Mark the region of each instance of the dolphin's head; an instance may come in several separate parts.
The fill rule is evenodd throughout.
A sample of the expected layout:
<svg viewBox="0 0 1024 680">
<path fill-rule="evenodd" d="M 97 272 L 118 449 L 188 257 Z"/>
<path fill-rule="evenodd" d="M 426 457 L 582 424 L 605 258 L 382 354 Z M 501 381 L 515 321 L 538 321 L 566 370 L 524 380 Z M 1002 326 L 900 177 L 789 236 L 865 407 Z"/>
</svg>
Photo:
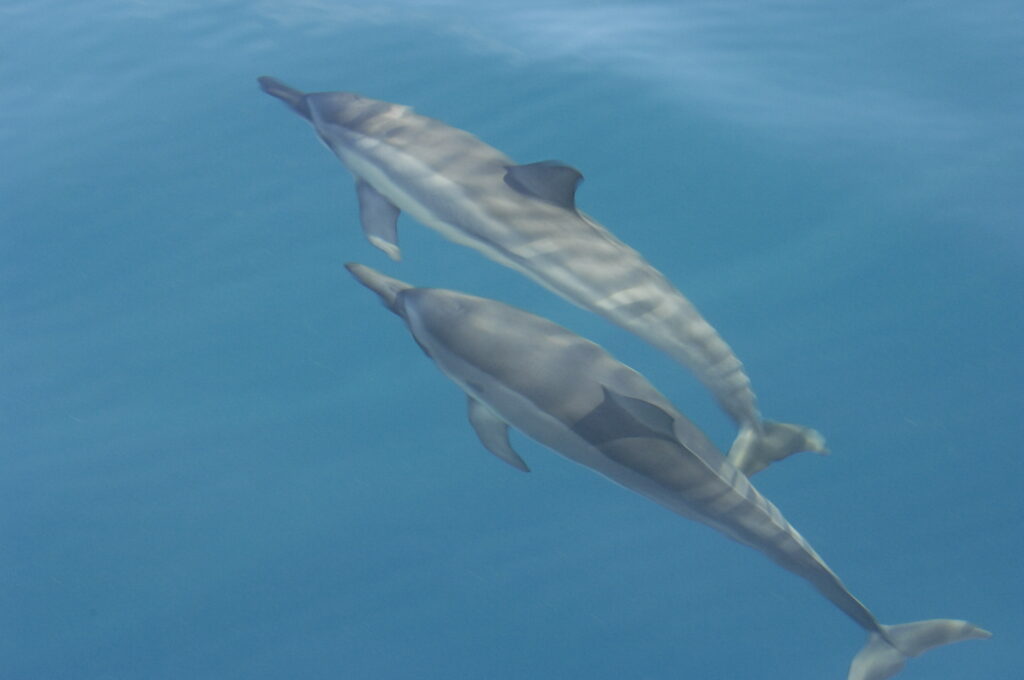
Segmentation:
<svg viewBox="0 0 1024 680">
<path fill-rule="evenodd" d="M 429 288 L 417 288 L 399 280 L 387 276 L 367 266 L 357 263 L 346 263 L 345 267 L 360 283 L 377 294 L 384 306 L 394 313 L 435 335 L 443 335 L 458 328 L 465 320 L 466 315 L 474 312 L 486 300 L 454 291 Z"/>
<path fill-rule="evenodd" d="M 472 344 L 465 346 L 474 334 L 465 332 L 467 325 L 476 326 L 476 318 L 483 299 L 448 290 L 413 287 L 403 282 L 386 276 L 369 267 L 355 263 L 347 263 L 346 268 L 359 282 L 376 293 L 387 308 L 405 321 L 414 339 L 427 356 L 434 358 L 433 349 L 446 346 L 457 351 L 472 349 Z"/>
<path fill-rule="evenodd" d="M 532 332 L 523 321 L 526 314 L 498 301 L 482 298 L 451 290 L 430 288 L 414 288 L 402 291 L 397 302 L 400 312 L 417 341 L 431 357 L 440 356 L 437 350 L 442 348 L 446 352 L 479 364 L 504 360 L 498 347 L 502 343 L 520 343 Z"/>
<path fill-rule="evenodd" d="M 466 321 L 466 317 L 475 312 L 477 298 L 451 290 L 428 288 L 418 288 L 404 292 L 400 303 L 405 317 L 419 330 L 424 331 L 435 337 L 444 337 L 459 331 Z"/>
<path fill-rule="evenodd" d="M 355 136 L 365 136 L 385 139 L 401 133 L 408 126 L 410 118 L 406 115 L 412 110 L 407 106 L 373 99 L 345 91 L 305 93 L 291 87 L 272 77 L 263 76 L 258 79 L 262 91 L 283 101 L 294 111 L 312 123 L 318 134 L 328 146 L 337 149 L 338 145 L 345 146 Z"/>
<path fill-rule="evenodd" d="M 411 109 L 406 106 L 368 98 L 351 92 L 338 91 L 334 92 L 309 93 L 305 98 L 311 115 L 310 119 L 325 141 L 338 140 L 352 135 L 385 138 L 404 128 L 408 122 L 406 115 Z"/>
</svg>

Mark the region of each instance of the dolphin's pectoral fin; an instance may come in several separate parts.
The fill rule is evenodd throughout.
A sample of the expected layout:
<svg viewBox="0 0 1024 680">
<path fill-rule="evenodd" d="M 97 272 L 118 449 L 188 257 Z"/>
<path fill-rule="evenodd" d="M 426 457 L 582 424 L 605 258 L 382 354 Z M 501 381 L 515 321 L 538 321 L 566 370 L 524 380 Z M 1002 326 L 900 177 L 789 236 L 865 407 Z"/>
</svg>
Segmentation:
<svg viewBox="0 0 1024 680">
<path fill-rule="evenodd" d="M 523 460 L 512 448 L 508 439 L 508 425 L 502 420 L 489 408 L 472 397 L 468 397 L 468 413 L 470 422 L 484 446 L 497 457 L 521 471 L 529 472 L 529 468 Z"/>
<path fill-rule="evenodd" d="M 566 209 L 575 211 L 575 192 L 583 177 L 579 171 L 572 167 L 556 161 L 543 161 L 531 164 L 508 166 L 504 179 L 509 186 L 520 192 L 555 204 Z"/>
<path fill-rule="evenodd" d="M 599 445 L 623 438 L 651 438 L 677 442 L 673 426 L 674 420 L 673 416 L 660 407 L 650 402 L 624 395 L 602 385 L 604 400 L 583 418 L 576 422 L 572 429 L 591 444 Z"/>
<path fill-rule="evenodd" d="M 385 252 L 391 259 L 396 261 L 400 259 L 400 251 L 397 241 L 397 221 L 400 210 L 368 183 L 358 178 L 356 186 L 361 221 L 364 233 L 371 244 Z"/>
</svg>

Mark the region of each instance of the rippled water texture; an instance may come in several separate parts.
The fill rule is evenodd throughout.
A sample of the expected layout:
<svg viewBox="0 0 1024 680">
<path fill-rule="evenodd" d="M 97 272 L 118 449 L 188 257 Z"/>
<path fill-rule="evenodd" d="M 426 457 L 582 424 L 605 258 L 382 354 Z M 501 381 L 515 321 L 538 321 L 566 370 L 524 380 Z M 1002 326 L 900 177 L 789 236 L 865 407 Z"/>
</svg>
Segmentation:
<svg viewBox="0 0 1024 680">
<path fill-rule="evenodd" d="M 993 630 L 993 640 L 956 646 L 911 662 L 900 680 L 1017 678 L 1024 603 L 1020 440 L 1024 182 L 1024 14 L 1019 3 L 574 2 L 91 1 L 7 0 L 0 7 L 0 672 L 2 678 L 218 678 L 515 679 L 842 678 L 863 634 L 804 584 L 754 553 L 644 501 L 515 435 L 512 441 L 534 472 L 523 476 L 487 455 L 466 422 L 463 396 L 423 357 L 400 325 L 341 266 L 360 261 L 416 284 L 448 287 L 501 299 L 570 326 L 640 369 L 723 448 L 734 432 L 702 387 L 670 360 L 618 329 L 407 219 L 400 222 L 404 261 L 392 263 L 362 239 L 350 177 L 301 120 L 257 89 L 255 78 L 268 73 L 306 90 L 348 90 L 406 105 L 472 132 L 522 163 L 559 158 L 584 172 L 578 203 L 657 266 L 693 300 L 745 361 L 767 416 L 817 426 L 829 439 L 831 458 L 797 457 L 758 476 L 758 484 L 883 622 L 961 616 Z"/>
</svg>

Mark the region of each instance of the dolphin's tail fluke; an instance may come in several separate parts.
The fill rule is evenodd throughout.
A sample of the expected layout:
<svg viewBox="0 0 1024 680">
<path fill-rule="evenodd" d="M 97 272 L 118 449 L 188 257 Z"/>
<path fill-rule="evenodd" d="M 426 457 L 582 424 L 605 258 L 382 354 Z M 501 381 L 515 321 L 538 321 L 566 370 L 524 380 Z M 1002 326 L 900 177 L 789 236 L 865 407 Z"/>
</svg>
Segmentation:
<svg viewBox="0 0 1024 680">
<path fill-rule="evenodd" d="M 944 619 L 936 619 L 898 625 L 881 626 L 884 636 L 878 633 L 871 633 L 867 643 L 852 661 L 847 680 L 884 680 L 893 676 L 902 670 L 908 658 L 915 657 L 932 648 L 969 639 L 983 639 L 991 637 L 991 633 L 965 621 Z"/>
<path fill-rule="evenodd" d="M 280 99 L 296 112 L 308 120 L 312 119 L 305 93 L 295 89 L 272 77 L 268 76 L 262 76 L 258 78 L 259 85 L 264 92 Z"/>
<path fill-rule="evenodd" d="M 742 426 L 729 452 L 728 459 L 733 465 L 749 477 L 771 464 L 798 452 L 809 451 L 824 454 L 828 453 L 823 436 L 815 430 L 802 426 L 765 420 L 761 422 L 760 432 L 749 426 Z"/>
</svg>

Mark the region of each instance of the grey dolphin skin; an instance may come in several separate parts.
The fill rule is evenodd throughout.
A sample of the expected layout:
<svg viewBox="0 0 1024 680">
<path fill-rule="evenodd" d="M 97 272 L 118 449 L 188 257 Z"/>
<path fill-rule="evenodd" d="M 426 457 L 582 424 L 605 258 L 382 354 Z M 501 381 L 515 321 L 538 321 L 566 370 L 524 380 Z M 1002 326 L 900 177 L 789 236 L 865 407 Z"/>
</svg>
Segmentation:
<svg viewBox="0 0 1024 680">
<path fill-rule="evenodd" d="M 747 376 L 735 354 L 695 307 L 658 271 L 639 254 L 575 207 L 575 190 L 583 176 L 575 169 L 553 161 L 520 165 L 465 131 L 414 113 L 411 108 L 344 92 L 304 93 L 266 75 L 258 79 L 263 91 L 280 99 L 311 124 L 319 137 L 355 176 L 363 230 L 369 241 L 396 260 L 399 256 L 396 221 L 401 210 L 456 242 L 472 247 L 493 260 L 522 273 L 576 305 L 600 315 L 664 351 L 693 371 L 741 428 L 729 454 L 731 462 L 750 476 L 773 462 L 799 451 L 825 452 L 824 440 L 814 429 L 762 420 Z"/>
<path fill-rule="evenodd" d="M 439 368 L 468 395 L 470 421 L 487 450 L 523 471 L 527 466 L 509 444 L 507 428 L 511 425 L 538 442 L 685 517 L 699 521 L 760 552 L 784 568 L 805 579 L 870 635 L 867 645 L 853 658 L 848 680 L 883 680 L 899 672 L 907 659 L 933 647 L 962 640 L 990 637 L 990 633 L 964 621 L 938 619 L 892 626 L 882 625 L 847 589 L 802 536 L 788 522 L 716 448 L 712 443 L 640 374 L 619 362 L 597 345 L 549 321 L 499 302 L 442 289 L 416 288 L 359 264 L 346 265 L 358 281 L 377 294 L 386 307 L 403 319 L 414 339 Z"/>
</svg>

